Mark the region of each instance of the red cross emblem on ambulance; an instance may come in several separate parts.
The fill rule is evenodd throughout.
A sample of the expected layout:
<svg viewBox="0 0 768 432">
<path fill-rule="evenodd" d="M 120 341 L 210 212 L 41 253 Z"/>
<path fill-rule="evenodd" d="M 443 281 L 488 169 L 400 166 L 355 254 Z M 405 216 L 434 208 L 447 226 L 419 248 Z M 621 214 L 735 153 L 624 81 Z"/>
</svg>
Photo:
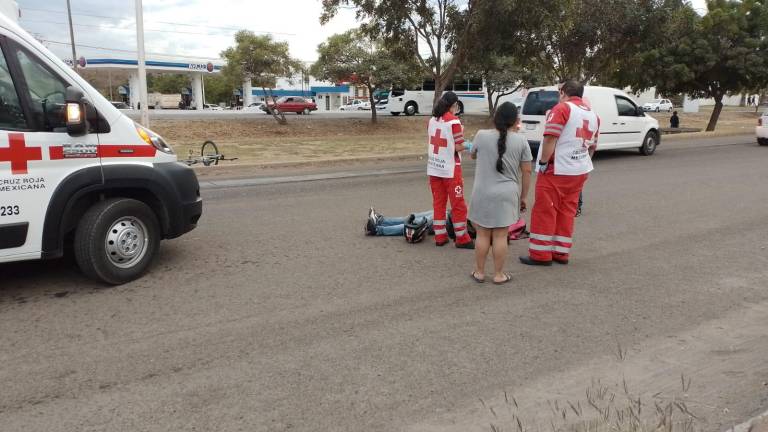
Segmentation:
<svg viewBox="0 0 768 432">
<path fill-rule="evenodd" d="M 42 160 L 42 149 L 39 147 L 26 147 L 24 134 L 20 133 L 8 133 L 9 147 L 0 147 L 0 168 L 6 162 L 10 162 L 10 166 L 12 175 L 19 175 L 28 174 L 28 162 Z"/>
</svg>

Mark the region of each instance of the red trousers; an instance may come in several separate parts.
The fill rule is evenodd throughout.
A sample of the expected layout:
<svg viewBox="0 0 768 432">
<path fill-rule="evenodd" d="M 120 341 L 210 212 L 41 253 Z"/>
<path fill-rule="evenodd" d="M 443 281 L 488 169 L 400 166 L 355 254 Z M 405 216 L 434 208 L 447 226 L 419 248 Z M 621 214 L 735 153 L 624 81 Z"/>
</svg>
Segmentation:
<svg viewBox="0 0 768 432">
<path fill-rule="evenodd" d="M 588 176 L 587 174 L 575 176 L 559 175 L 548 173 L 538 175 L 535 192 L 535 202 L 531 217 L 529 245 L 529 257 L 538 261 L 567 260 L 573 243 L 574 221 L 578 205 L 579 196 Z"/>
<path fill-rule="evenodd" d="M 472 241 L 467 231 L 467 207 L 464 197 L 464 187 L 461 166 L 456 165 L 453 178 L 445 178 L 429 176 L 430 187 L 433 195 L 433 208 L 434 214 L 433 227 L 435 234 L 435 239 L 436 243 L 446 243 L 449 239 L 446 227 L 447 217 L 447 202 L 450 201 L 453 226 L 455 231 L 457 244 L 464 244 Z"/>
</svg>

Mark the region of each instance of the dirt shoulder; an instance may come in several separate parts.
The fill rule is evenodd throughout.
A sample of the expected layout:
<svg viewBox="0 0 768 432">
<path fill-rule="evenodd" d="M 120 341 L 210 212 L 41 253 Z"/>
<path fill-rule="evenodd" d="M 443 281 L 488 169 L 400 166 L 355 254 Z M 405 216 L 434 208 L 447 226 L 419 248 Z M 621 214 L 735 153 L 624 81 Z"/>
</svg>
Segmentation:
<svg viewBox="0 0 768 432">
<path fill-rule="evenodd" d="M 369 119 L 347 118 L 332 119 L 311 117 L 299 120 L 289 117 L 289 123 L 283 127 L 272 121 L 240 119 L 222 119 L 188 120 L 176 119 L 158 120 L 153 123 L 153 128 L 171 142 L 182 160 L 186 158 L 191 150 L 193 155 L 199 155 L 201 144 L 207 140 L 213 140 L 227 157 L 237 157 L 238 161 L 222 163 L 228 166 L 246 165 L 258 167 L 312 164 L 345 163 L 359 159 L 378 160 L 399 160 L 417 157 L 424 154 L 427 117 L 402 117 L 382 116 L 377 124 L 372 124 Z M 664 142 L 697 137 L 736 135 L 752 132 L 757 118 L 755 113 L 742 110 L 728 110 L 723 112 L 716 132 L 664 136 Z M 465 116 L 463 120 L 466 130 L 466 136 L 472 138 L 479 129 L 493 127 L 486 116 Z M 704 128 L 711 112 L 703 111 L 695 114 L 681 114 L 681 125 L 685 127 Z M 662 126 L 668 125 L 670 113 L 654 114 Z"/>
</svg>

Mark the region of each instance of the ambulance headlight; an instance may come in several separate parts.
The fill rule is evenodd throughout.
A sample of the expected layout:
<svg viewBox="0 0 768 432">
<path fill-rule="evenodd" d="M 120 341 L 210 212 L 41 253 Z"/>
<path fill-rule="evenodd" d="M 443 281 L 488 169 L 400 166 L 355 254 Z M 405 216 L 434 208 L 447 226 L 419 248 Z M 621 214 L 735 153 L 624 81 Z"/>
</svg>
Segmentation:
<svg viewBox="0 0 768 432">
<path fill-rule="evenodd" d="M 150 130 L 140 125 L 136 124 L 136 128 L 138 133 L 142 140 L 148 144 L 154 146 L 158 150 L 165 153 L 170 154 L 174 154 L 173 150 L 164 140 L 161 136 Z"/>
</svg>

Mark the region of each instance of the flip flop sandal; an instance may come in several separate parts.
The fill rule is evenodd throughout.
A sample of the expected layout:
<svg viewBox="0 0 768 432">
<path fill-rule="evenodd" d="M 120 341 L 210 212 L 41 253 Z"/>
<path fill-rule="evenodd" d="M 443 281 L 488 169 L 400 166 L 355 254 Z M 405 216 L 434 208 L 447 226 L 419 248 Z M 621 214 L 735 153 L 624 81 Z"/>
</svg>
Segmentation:
<svg viewBox="0 0 768 432">
<path fill-rule="evenodd" d="M 478 278 L 475 274 L 475 272 L 472 272 L 470 275 L 471 278 L 477 283 L 483 283 L 486 281 L 483 279 Z"/>
<path fill-rule="evenodd" d="M 506 279 L 502 281 L 498 282 L 494 281 L 493 283 L 496 285 L 502 285 L 507 283 L 511 281 L 512 280 L 512 276 L 510 274 L 506 273 L 504 273 Z"/>
</svg>

